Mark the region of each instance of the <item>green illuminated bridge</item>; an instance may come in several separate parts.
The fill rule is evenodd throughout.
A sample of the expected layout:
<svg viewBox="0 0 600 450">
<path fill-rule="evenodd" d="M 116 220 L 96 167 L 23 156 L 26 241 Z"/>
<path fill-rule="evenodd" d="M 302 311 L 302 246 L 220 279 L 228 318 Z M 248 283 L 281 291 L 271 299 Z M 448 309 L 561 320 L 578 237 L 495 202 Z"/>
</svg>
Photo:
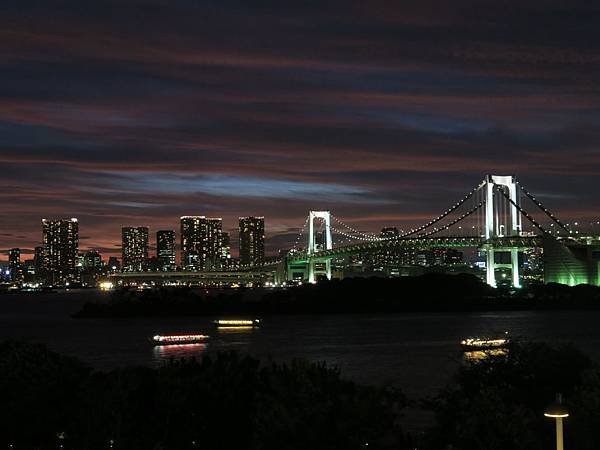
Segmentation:
<svg viewBox="0 0 600 450">
<path fill-rule="evenodd" d="M 544 281 L 571 285 L 582 284 L 600 285 L 600 238 L 582 237 L 561 221 L 512 176 L 487 175 L 477 186 L 441 214 L 421 226 L 405 231 L 394 228 L 377 235 L 356 229 L 327 211 L 310 211 L 293 248 L 282 259 L 258 266 L 243 267 L 233 271 L 124 273 L 113 276 L 118 283 L 136 280 L 163 282 L 169 281 L 176 282 L 261 283 L 269 277 L 279 282 L 295 280 L 314 282 L 320 276 L 331 278 L 331 260 L 354 255 L 385 254 L 431 249 L 465 248 L 478 249 L 485 253 L 486 282 L 496 287 L 496 269 L 509 269 L 511 274 L 510 280 L 514 287 L 520 287 L 519 254 L 527 249 L 543 248 Z M 542 218 L 536 217 L 525 210 L 525 201 Z"/>
<path fill-rule="evenodd" d="M 287 258 L 288 263 L 307 262 L 311 260 L 318 262 L 323 262 L 327 260 L 357 254 L 378 253 L 385 250 L 398 250 L 444 248 L 483 248 L 488 245 L 492 246 L 496 251 L 508 251 L 513 248 L 533 248 L 542 246 L 543 236 L 526 236 L 500 237 L 487 240 L 481 237 L 447 236 L 440 237 L 422 237 L 382 240 L 348 245 L 320 251 L 310 255 L 305 251 L 290 254 Z"/>
<path fill-rule="evenodd" d="M 304 240 L 307 244 L 301 248 L 298 244 L 284 259 L 284 278 L 288 280 L 297 278 L 293 273 L 310 282 L 314 282 L 318 276 L 331 277 L 331 263 L 333 259 L 355 255 L 398 253 L 414 250 L 448 248 L 473 248 L 485 252 L 486 282 L 492 286 L 496 286 L 496 269 L 510 269 L 512 285 L 518 288 L 521 284 L 519 269 L 519 253 L 526 249 L 541 248 L 544 252 L 544 278 L 546 282 L 556 282 L 573 285 L 583 283 L 600 285 L 600 239 L 583 238 L 562 222 L 512 176 L 487 175 L 477 186 L 441 214 L 421 226 L 405 231 L 376 235 L 363 232 L 354 228 L 327 211 L 310 211 L 304 227 L 300 231 L 297 244 Z M 548 225 L 525 210 L 523 201 L 527 202 Z M 497 258 L 502 254 L 506 255 L 500 263 Z M 307 240 L 301 237 L 306 229 Z"/>
</svg>

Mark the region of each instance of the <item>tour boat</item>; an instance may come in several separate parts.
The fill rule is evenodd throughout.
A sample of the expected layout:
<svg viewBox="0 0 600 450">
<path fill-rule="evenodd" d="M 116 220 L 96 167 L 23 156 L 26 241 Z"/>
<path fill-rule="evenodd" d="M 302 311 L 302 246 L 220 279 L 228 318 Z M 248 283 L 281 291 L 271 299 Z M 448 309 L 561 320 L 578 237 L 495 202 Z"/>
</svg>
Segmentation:
<svg viewBox="0 0 600 450">
<path fill-rule="evenodd" d="M 185 334 L 183 335 L 156 335 L 152 337 L 152 341 L 154 345 L 176 345 L 187 344 L 202 343 L 210 337 L 208 335 L 198 334 Z"/>
<path fill-rule="evenodd" d="M 461 345 L 464 351 L 486 350 L 495 349 L 500 349 L 505 348 L 509 345 L 510 341 L 506 333 L 504 337 L 492 338 L 487 338 L 475 337 L 467 338 L 461 341 Z"/>
<path fill-rule="evenodd" d="M 218 327 L 226 328 L 235 327 L 241 327 L 245 328 L 250 327 L 256 327 L 260 326 L 260 319 L 219 319 L 212 322 Z"/>
</svg>

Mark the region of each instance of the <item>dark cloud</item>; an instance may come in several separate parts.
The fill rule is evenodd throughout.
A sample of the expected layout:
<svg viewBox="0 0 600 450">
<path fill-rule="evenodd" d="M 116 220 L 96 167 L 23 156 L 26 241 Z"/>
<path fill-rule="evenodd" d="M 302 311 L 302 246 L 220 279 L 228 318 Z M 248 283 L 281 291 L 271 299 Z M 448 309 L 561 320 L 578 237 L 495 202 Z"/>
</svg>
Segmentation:
<svg viewBox="0 0 600 450">
<path fill-rule="evenodd" d="M 82 227 L 82 248 L 95 247 L 110 253 L 118 249 L 120 226 L 137 224 L 178 229 L 177 218 L 184 213 L 223 216 L 225 227 L 234 233 L 238 215 L 265 214 L 272 252 L 286 245 L 303 222 L 308 208 L 329 208 L 360 227 L 374 231 L 384 225 L 411 226 L 440 212 L 479 182 L 485 173 L 514 173 L 566 220 L 597 217 L 600 199 L 595 193 L 600 169 L 600 6 L 588 1 L 421 1 L 317 2 L 149 0 L 73 1 L 9 0 L 0 5 L 0 140 L 1 190 L 0 247 L 31 247 L 40 242 L 41 217 L 78 216 Z"/>
</svg>

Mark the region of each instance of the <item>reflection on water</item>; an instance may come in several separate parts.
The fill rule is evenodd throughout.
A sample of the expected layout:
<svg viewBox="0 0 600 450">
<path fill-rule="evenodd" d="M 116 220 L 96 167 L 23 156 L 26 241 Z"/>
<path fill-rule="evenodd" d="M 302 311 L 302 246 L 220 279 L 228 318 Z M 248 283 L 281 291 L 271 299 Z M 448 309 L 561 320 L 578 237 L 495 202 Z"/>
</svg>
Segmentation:
<svg viewBox="0 0 600 450">
<path fill-rule="evenodd" d="M 464 358 L 466 362 L 477 362 L 493 356 L 501 356 L 507 354 L 508 350 L 504 348 L 497 348 L 499 349 L 478 350 L 474 351 L 470 351 L 464 352 Z"/>
<path fill-rule="evenodd" d="M 199 359 L 206 350 L 208 345 L 204 343 L 191 343 L 189 344 L 161 345 L 154 346 L 154 357 L 155 361 L 160 362 L 167 361 L 171 359 L 184 359 L 195 358 Z"/>
<path fill-rule="evenodd" d="M 252 333 L 256 328 L 252 326 L 219 326 L 217 329 L 220 335 L 221 334 L 243 334 Z"/>
</svg>

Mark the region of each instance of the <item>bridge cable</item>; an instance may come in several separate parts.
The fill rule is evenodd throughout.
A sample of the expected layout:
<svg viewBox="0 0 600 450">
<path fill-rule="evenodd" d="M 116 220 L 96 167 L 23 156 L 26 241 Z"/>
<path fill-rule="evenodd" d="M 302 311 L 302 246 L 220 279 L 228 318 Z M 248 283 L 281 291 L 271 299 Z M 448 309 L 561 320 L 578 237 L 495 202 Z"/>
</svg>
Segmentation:
<svg viewBox="0 0 600 450">
<path fill-rule="evenodd" d="M 522 214 L 536 227 L 543 233 L 547 235 L 552 235 L 542 227 L 531 215 L 515 202 L 510 198 L 510 196 L 503 191 L 501 190 L 497 190 Z"/>
<path fill-rule="evenodd" d="M 450 222 L 442 228 L 437 229 L 437 228 L 433 230 L 423 234 L 418 235 L 418 237 L 427 237 L 439 232 L 444 231 L 448 229 L 452 226 L 458 223 L 472 214 L 481 208 L 485 203 L 485 201 L 481 201 L 480 203 L 468 211 L 464 213 L 459 217 Z"/>
<path fill-rule="evenodd" d="M 481 208 L 485 203 L 485 201 L 481 201 L 480 203 L 451 222 L 441 228 L 433 230 L 418 236 L 419 237 L 396 239 L 385 239 L 383 240 L 389 243 L 398 242 L 407 242 L 422 239 L 437 233 L 448 229 L 457 223 L 463 220 Z M 332 230 L 352 239 L 360 239 L 355 236 L 346 233 L 333 227 Z M 335 249 L 330 250 L 324 250 L 315 255 L 319 257 L 325 257 Z M 380 241 L 377 241 L 377 245 L 386 245 Z M 353 247 L 358 251 L 359 251 L 358 245 Z M 371 243 L 363 245 L 373 245 Z"/>
<path fill-rule="evenodd" d="M 378 239 L 372 238 L 358 237 L 354 235 L 348 233 L 342 230 L 336 228 L 332 226 L 331 230 L 335 231 L 336 234 L 344 236 L 347 238 L 354 239 L 358 241 L 364 241 L 375 242 L 380 241 L 385 239 L 376 238 Z"/>
<path fill-rule="evenodd" d="M 356 234 L 363 236 L 365 239 L 370 240 L 385 240 L 385 239 L 372 233 L 368 233 L 362 232 L 350 226 L 343 222 L 343 221 L 332 214 L 331 213 L 331 217 L 338 223 L 347 229 L 351 231 Z"/>
<path fill-rule="evenodd" d="M 393 240 L 402 239 L 409 236 L 419 233 L 429 227 L 433 225 L 442 220 L 461 206 L 472 197 L 475 193 L 479 191 L 484 184 L 482 183 L 472 190 L 462 199 L 453 205 L 443 213 L 437 217 L 433 219 L 427 223 L 419 227 L 408 232 L 402 234 L 398 236 L 389 238 L 383 240 Z"/>
<path fill-rule="evenodd" d="M 534 195 L 529 192 L 518 182 L 516 183 L 526 196 L 531 200 L 552 220 L 558 225 L 568 234 L 572 234 L 572 231 L 565 225 L 553 214 L 539 201 L 535 197 Z"/>
<path fill-rule="evenodd" d="M 309 221 L 309 218 L 307 217 L 302 227 L 299 232 L 293 247 L 292 246 L 291 250 L 299 250 L 298 247 L 298 246 L 306 228 Z"/>
</svg>

